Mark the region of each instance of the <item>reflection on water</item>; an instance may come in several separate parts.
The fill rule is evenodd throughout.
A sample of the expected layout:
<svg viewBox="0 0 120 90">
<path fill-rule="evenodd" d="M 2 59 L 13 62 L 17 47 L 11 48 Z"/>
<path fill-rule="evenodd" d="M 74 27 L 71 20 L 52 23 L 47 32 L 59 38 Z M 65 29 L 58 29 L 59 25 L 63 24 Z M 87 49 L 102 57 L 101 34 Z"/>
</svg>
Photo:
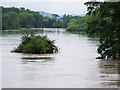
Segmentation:
<svg viewBox="0 0 120 90">
<path fill-rule="evenodd" d="M 119 61 L 115 61 L 105 60 L 101 60 L 99 64 L 100 68 L 101 77 L 101 81 L 104 81 L 100 84 L 106 85 L 104 86 L 108 86 L 108 85 L 112 87 L 116 86 L 120 86 L 120 77 L 119 79 L 120 70 L 119 72 L 120 62 Z"/>
<path fill-rule="evenodd" d="M 40 59 L 42 58 L 39 59 L 37 56 L 37 60 L 35 56 L 35 59 L 31 58 L 33 59 L 29 58 L 29 60 L 27 57 L 27 60 L 25 56 L 25 60 L 23 56 L 22 60 L 22 64 L 25 64 L 33 62 L 33 63 L 37 62 L 35 63 L 40 63 L 47 62 L 54 61 L 54 58 L 52 57 L 47 57 L 46 59 L 46 56 L 44 60 L 44 58 Z"/>
<path fill-rule="evenodd" d="M 73 34 L 66 32 L 63 30 L 52 29 L 48 29 L 43 31 L 38 30 L 36 33 L 38 34 L 36 35 L 48 35 L 49 39 L 56 40 L 56 45 L 60 47 L 60 52 L 56 54 L 42 54 L 44 55 L 38 54 L 29 54 L 13 53 L 9 52 L 20 43 L 20 39 L 21 35 L 20 31 L 15 31 L 9 32 L 11 31 L 5 31 L 3 32 L 3 36 L 0 36 L 0 37 L 3 41 L 1 45 L 3 46 L 2 50 L 3 66 L 3 87 L 6 88 L 86 88 L 86 87 L 90 88 L 94 88 L 115 87 L 113 88 L 119 87 L 119 80 L 118 76 L 120 73 L 118 68 L 120 67 L 120 63 L 116 61 L 98 60 L 95 59 L 97 55 L 96 50 L 98 43 L 98 41 L 94 38 L 88 37 L 84 35 L 78 34 Z"/>
<path fill-rule="evenodd" d="M 101 71 L 100 72 L 104 74 L 106 73 L 109 74 L 120 74 L 119 69 L 118 69 L 120 66 L 120 62 L 119 61 L 115 61 L 105 60 L 101 60 L 100 65 Z"/>
<path fill-rule="evenodd" d="M 21 56 L 22 62 L 23 64 L 32 63 L 36 63 L 34 62 L 39 63 L 47 62 L 54 61 L 54 57 L 52 55 L 54 54 L 22 54 L 22 58 Z"/>
</svg>

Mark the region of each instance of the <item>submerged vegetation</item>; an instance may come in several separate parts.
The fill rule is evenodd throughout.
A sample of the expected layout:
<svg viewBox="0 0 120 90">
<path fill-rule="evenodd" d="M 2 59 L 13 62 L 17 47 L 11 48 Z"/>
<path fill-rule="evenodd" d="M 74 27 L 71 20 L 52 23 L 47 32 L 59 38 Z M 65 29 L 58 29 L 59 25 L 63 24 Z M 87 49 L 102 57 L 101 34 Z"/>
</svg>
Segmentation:
<svg viewBox="0 0 120 90">
<path fill-rule="evenodd" d="M 54 40 L 49 40 L 49 39 L 46 35 L 44 36 L 37 35 L 37 37 L 34 32 L 28 32 L 24 34 L 21 38 L 22 41 L 19 46 L 12 51 L 13 52 L 26 53 L 37 54 L 41 54 L 54 53 L 58 52 L 58 48 L 54 45 Z"/>
</svg>

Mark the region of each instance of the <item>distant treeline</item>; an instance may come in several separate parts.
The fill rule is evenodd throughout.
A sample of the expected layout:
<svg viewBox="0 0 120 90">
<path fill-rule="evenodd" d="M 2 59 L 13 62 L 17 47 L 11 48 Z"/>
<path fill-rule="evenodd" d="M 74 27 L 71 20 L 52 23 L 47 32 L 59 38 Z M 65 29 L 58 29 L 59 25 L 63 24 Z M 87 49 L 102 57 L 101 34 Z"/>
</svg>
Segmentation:
<svg viewBox="0 0 120 90">
<path fill-rule="evenodd" d="M 87 34 L 92 35 L 96 35 L 100 37 L 100 44 L 97 51 L 101 56 L 98 58 L 107 59 L 120 60 L 120 2 L 86 2 L 85 4 L 87 7 L 87 11 L 88 11 L 87 15 L 81 18 L 79 18 L 70 22 L 67 28 L 68 31 L 85 31 Z"/>
<path fill-rule="evenodd" d="M 58 19 L 56 18 L 44 17 L 38 12 L 32 11 L 28 9 L 22 8 L 10 7 L 8 8 L 2 7 L 2 29 L 5 30 L 12 29 L 27 28 L 66 28 L 71 19 L 75 19 L 79 17 L 76 16 L 64 15 L 63 18 Z"/>
</svg>

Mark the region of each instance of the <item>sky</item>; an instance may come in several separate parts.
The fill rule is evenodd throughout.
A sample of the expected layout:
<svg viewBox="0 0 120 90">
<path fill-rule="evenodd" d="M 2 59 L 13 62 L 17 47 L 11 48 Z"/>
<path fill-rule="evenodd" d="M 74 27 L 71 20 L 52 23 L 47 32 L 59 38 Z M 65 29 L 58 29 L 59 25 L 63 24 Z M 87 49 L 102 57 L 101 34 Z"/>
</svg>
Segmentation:
<svg viewBox="0 0 120 90">
<path fill-rule="evenodd" d="M 83 4 L 87 1 L 91 1 L 89 0 L 2 0 L 2 6 L 9 7 L 14 7 L 12 6 L 17 7 L 24 7 L 34 11 L 42 11 L 52 13 L 61 15 L 66 14 L 74 14 L 78 15 L 81 14 L 85 14 L 87 10 L 86 6 Z M 103 0 L 98 0 L 101 1 Z"/>
</svg>

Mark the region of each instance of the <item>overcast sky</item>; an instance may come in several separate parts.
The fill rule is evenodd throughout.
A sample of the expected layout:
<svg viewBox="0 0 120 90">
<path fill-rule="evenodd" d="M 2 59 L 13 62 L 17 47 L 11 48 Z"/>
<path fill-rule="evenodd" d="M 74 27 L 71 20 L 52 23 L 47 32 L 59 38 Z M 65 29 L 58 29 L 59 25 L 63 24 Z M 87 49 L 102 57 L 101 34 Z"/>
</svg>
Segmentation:
<svg viewBox="0 0 120 90">
<path fill-rule="evenodd" d="M 2 6 L 9 7 L 14 7 L 12 6 L 17 7 L 23 7 L 27 8 L 31 10 L 38 11 L 43 11 L 57 14 L 61 15 L 66 14 L 84 14 L 86 11 L 86 6 L 83 4 L 87 1 L 91 1 L 89 0 L 2 0 Z M 101 1 L 103 0 L 98 0 Z"/>
</svg>

